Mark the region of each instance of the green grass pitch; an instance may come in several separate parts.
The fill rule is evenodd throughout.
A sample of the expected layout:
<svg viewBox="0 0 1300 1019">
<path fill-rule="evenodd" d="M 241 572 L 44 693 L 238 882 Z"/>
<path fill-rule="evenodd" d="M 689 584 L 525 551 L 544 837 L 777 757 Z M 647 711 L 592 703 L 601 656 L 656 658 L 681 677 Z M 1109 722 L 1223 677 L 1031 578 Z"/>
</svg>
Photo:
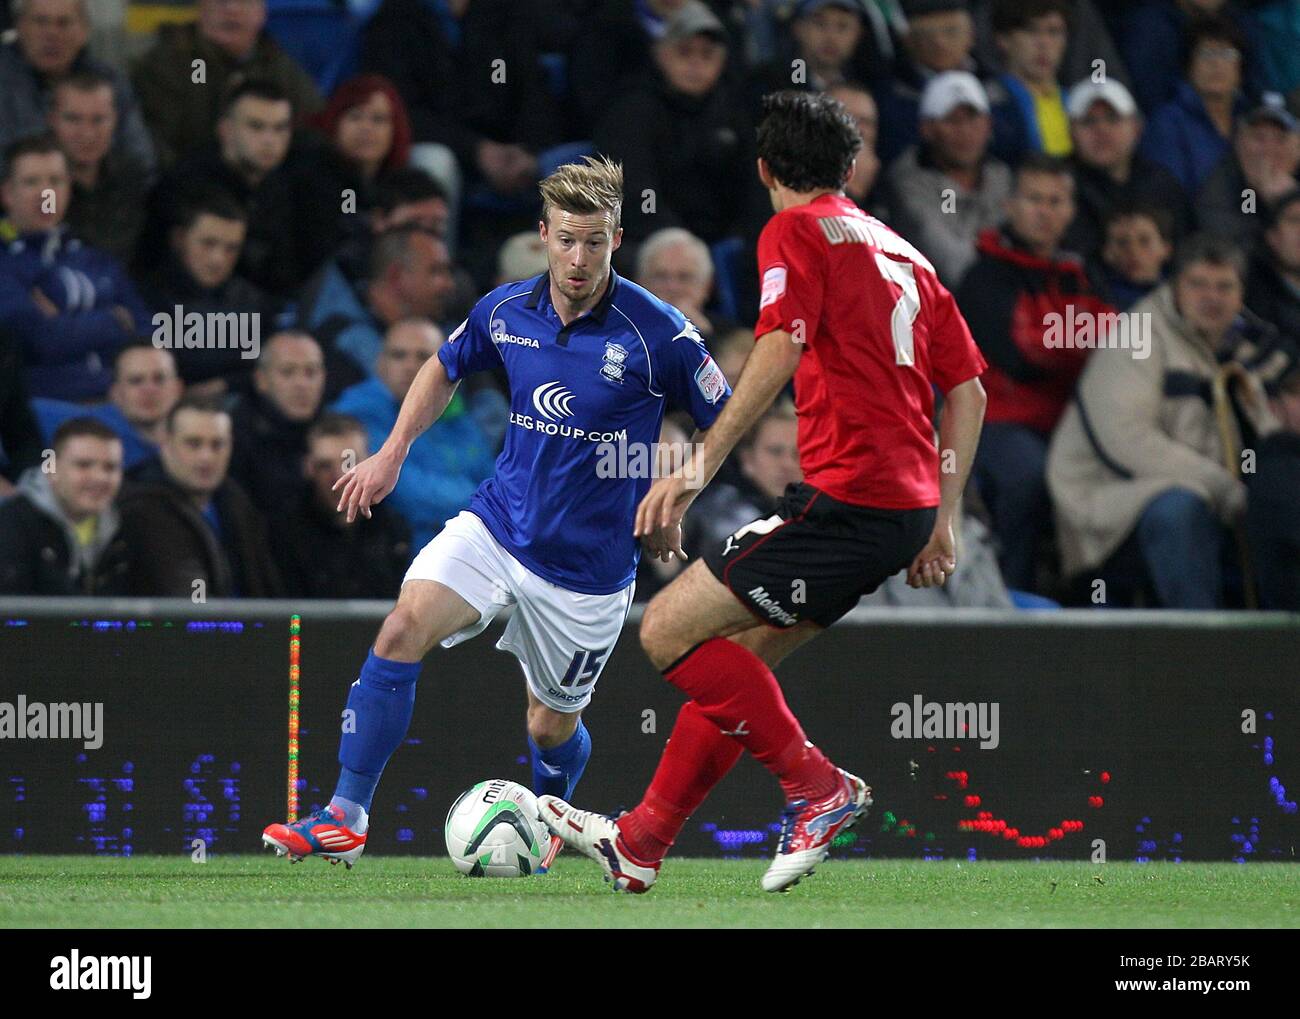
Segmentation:
<svg viewBox="0 0 1300 1019">
<path fill-rule="evenodd" d="M 462 878 L 445 858 L 365 858 L 351 872 L 309 859 L 295 866 L 269 855 L 213 856 L 200 865 L 186 858 L 0 857 L 0 927 L 289 927 L 309 916 L 314 926 L 330 915 L 349 927 L 656 927 L 1300 927 L 1300 866 L 1284 864 L 1129 863 L 830 861 L 786 895 L 763 893 L 758 883 L 766 862 L 670 859 L 657 886 L 646 896 L 615 895 L 601 880 L 596 865 L 565 854 L 548 876 L 510 880 Z"/>
</svg>

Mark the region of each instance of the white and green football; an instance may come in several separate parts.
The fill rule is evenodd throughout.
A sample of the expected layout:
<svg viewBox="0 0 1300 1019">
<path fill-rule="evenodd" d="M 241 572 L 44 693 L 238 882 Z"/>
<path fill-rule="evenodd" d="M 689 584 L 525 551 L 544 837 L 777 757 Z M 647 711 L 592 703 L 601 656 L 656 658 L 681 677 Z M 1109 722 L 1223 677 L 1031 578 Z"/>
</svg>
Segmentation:
<svg viewBox="0 0 1300 1019">
<path fill-rule="evenodd" d="M 459 796 L 448 811 L 444 832 L 448 854 L 458 870 L 469 877 L 515 877 L 532 875 L 539 865 L 548 843 L 549 833 L 540 816 L 536 799 L 530 790 L 512 781 L 495 779 L 479 783 Z"/>
</svg>

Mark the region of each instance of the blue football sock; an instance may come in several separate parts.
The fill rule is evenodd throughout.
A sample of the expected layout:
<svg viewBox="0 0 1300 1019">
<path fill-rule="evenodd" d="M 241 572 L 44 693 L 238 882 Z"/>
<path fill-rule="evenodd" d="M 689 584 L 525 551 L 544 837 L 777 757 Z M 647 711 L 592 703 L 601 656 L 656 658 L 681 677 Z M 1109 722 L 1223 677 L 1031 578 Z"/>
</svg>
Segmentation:
<svg viewBox="0 0 1300 1019">
<path fill-rule="evenodd" d="M 539 796 L 545 794 L 558 796 L 566 800 L 570 798 L 585 768 L 591 752 L 591 739 L 585 726 L 580 719 L 575 733 L 564 743 L 552 748 L 541 749 L 530 736 L 528 740 L 531 756 L 533 775 L 533 792 Z"/>
<path fill-rule="evenodd" d="M 352 714 L 345 718 L 339 749 L 340 776 L 333 801 L 345 810 L 345 824 L 351 824 L 359 806 L 362 815 L 368 814 L 377 784 L 389 759 L 405 737 L 413 712 L 415 686 L 422 663 L 405 663 L 379 657 L 372 648 L 362 669 L 359 679 L 350 689 L 347 707 Z"/>
</svg>

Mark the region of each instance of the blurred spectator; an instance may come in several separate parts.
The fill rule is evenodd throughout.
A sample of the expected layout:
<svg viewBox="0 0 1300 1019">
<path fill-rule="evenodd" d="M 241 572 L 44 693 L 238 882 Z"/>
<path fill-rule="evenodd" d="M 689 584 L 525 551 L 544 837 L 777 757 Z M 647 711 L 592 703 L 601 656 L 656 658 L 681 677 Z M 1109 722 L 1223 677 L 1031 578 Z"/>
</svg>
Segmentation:
<svg viewBox="0 0 1300 1019">
<path fill-rule="evenodd" d="M 787 486 L 802 481 L 798 447 L 798 425 L 793 404 L 782 398 L 764 413 L 738 445 L 735 454 L 736 468 L 703 491 L 685 519 L 684 549 L 698 551 L 723 544 L 727 537 L 748 523 L 775 513 L 777 504 Z"/>
<path fill-rule="evenodd" d="M 5 330 L 0 329 L 0 502 L 14 492 L 14 485 L 23 470 L 39 463 L 44 444 L 39 426 L 31 407 L 22 360 L 21 344 Z"/>
<path fill-rule="evenodd" d="M 370 456 L 364 426 L 353 417 L 326 412 L 309 428 L 302 470 L 308 486 L 296 507 L 277 523 L 275 549 L 287 597 L 324 598 L 367 598 L 396 599 L 412 555 L 409 528 L 401 517 L 386 501 L 371 507 L 370 517 L 361 514 L 351 523 L 337 509 L 339 494 L 333 487 L 349 467 Z"/>
<path fill-rule="evenodd" d="M 158 458 L 144 462 L 129 473 L 119 500 L 123 533 L 136 559 L 131 595 L 159 597 L 277 597 L 281 592 L 280 578 L 270 555 L 270 541 L 265 522 L 241 487 L 227 476 L 232 446 L 232 418 L 213 397 L 185 397 L 171 411 Z"/>
<path fill-rule="evenodd" d="M 127 595 L 134 549 L 121 534 L 119 513 L 113 505 L 122 481 L 122 450 L 120 441 L 106 425 L 92 418 L 76 418 L 65 423 L 54 436 L 52 468 L 30 467 L 22 475 L 16 496 L 0 503 L 0 594 L 62 596 L 85 595 Z"/>
<path fill-rule="evenodd" d="M 493 472 L 494 460 L 487 439 L 459 394 L 455 394 L 443 414 L 412 443 L 397 485 L 387 500 L 411 526 L 413 549 L 421 548 L 441 530 L 445 522 L 467 506 L 478 484 Z M 390 435 L 407 392 L 424 363 L 434 356 L 445 338 L 430 321 L 410 317 L 391 324 L 386 333 L 375 376 L 348 389 L 330 410 L 354 416 L 365 424 L 371 449 L 378 450 Z"/>
<path fill-rule="evenodd" d="M 995 126 L 993 153 L 1014 166 L 1026 152 L 1041 152 L 1061 156 L 1070 154 L 1072 145 L 1059 79 L 1069 34 L 1069 0 L 994 0 L 992 7 L 992 26 L 1005 70 L 989 87 Z"/>
<path fill-rule="evenodd" d="M 402 226 L 418 227 L 443 239 L 450 249 L 449 224 L 450 209 L 445 191 L 440 184 L 425 171 L 416 167 L 406 167 L 386 172 L 377 180 L 372 208 L 358 217 L 364 224 L 364 228 L 350 230 L 336 250 L 332 261 L 347 280 L 355 285 L 368 275 L 374 237 L 385 231 Z M 466 276 L 464 285 L 472 288 L 473 284 Z M 474 297 L 470 295 L 466 307 L 472 306 Z"/>
<path fill-rule="evenodd" d="M 178 317 L 191 314 L 259 315 L 258 335 L 269 334 L 278 303 L 235 272 L 247 236 L 248 212 L 238 201 L 225 192 L 214 190 L 185 199 L 167 233 L 168 251 L 166 260 L 143 284 L 144 293 L 151 306 Z M 215 343 L 192 347 L 177 345 L 174 349 L 181 376 L 187 385 L 206 384 L 209 392 L 246 389 L 254 365 L 243 348 L 234 344 L 219 346 Z"/>
<path fill-rule="evenodd" d="M 1059 80 L 1063 82 L 1076 81 L 1101 71 L 1105 77 L 1127 83 L 1129 79 L 1128 71 L 1100 9 L 1120 0 L 1067 0 L 1068 40 L 1059 73 Z M 997 0 L 972 0 L 976 29 L 975 57 L 982 68 L 1003 68 L 1004 63 L 992 23 Z"/>
<path fill-rule="evenodd" d="M 546 272 L 549 268 L 545 243 L 537 230 L 519 232 L 509 238 L 498 251 L 496 284 L 526 280 Z"/>
<path fill-rule="evenodd" d="M 106 424 L 122 443 L 123 467 L 127 470 L 156 455 L 165 433 L 167 416 L 182 396 L 183 390 L 172 351 L 154 346 L 151 342 L 140 340 L 119 350 L 113 365 L 113 379 L 107 403 L 84 406 L 64 401 L 39 398 L 32 403 L 43 433 L 48 437 L 53 436 L 64 423 L 73 418 L 90 416 Z"/>
<path fill-rule="evenodd" d="M 987 153 L 992 131 L 987 95 L 976 77 L 965 71 L 949 71 L 929 79 L 920 103 L 920 145 L 906 150 L 887 171 L 884 201 L 890 224 L 929 258 L 946 287 L 955 288 L 976 257 L 975 242 L 980 233 L 999 224 L 1012 187 L 1012 175 L 1007 166 Z"/>
<path fill-rule="evenodd" d="M 867 89 L 855 84 L 846 83 L 834 86 L 827 90 L 831 96 L 841 102 L 856 122 L 863 145 L 856 158 L 853 171 L 844 188 L 846 195 L 865 211 L 870 211 L 877 203 L 876 188 L 882 163 L 877 151 L 878 143 L 879 117 L 875 100 Z"/>
<path fill-rule="evenodd" d="M 907 20 L 907 31 L 903 38 L 903 52 L 895 62 L 892 75 L 879 81 L 877 87 L 880 121 L 879 157 L 885 165 L 892 163 L 904 150 L 918 143 L 921 94 L 935 76 L 952 71 L 966 71 L 979 75 L 980 69 L 972 55 L 975 40 L 974 25 L 967 0 L 905 0 L 901 6 Z"/>
<path fill-rule="evenodd" d="M 760 69 L 755 76 L 759 94 L 793 88 L 824 91 L 833 85 L 850 82 L 865 86 L 868 82 L 868 72 L 856 58 L 863 49 L 872 49 L 872 26 L 862 0 L 803 0 L 795 5 L 789 28 L 793 49 L 790 59 L 780 58 Z M 870 73 L 879 74 L 883 67 L 879 60 L 868 60 Z"/>
<path fill-rule="evenodd" d="M 154 149 L 134 92 L 126 76 L 90 56 L 86 46 L 90 27 L 85 0 L 18 0 L 14 5 L 16 38 L 0 45 L 0 148 L 47 129 L 52 87 L 59 81 L 78 72 L 92 72 L 105 76 L 113 83 L 117 120 L 112 146 L 115 155 L 151 174 L 156 164 Z"/>
<path fill-rule="evenodd" d="M 1171 221 L 1167 209 L 1141 204 L 1113 205 L 1107 214 L 1104 227 L 1104 242 L 1101 253 L 1102 271 L 1101 288 L 1107 301 L 1119 310 L 1125 311 L 1163 282 L 1166 267 L 1174 251 Z"/>
<path fill-rule="evenodd" d="M 573 123 L 578 129 L 596 122 L 607 108 L 610 101 L 640 85 L 653 69 L 652 46 L 664 37 L 669 21 L 686 7 L 690 0 L 606 0 L 598 4 L 585 4 L 582 21 L 568 48 L 568 89 L 576 105 Z M 709 4 L 722 21 L 732 23 L 728 33 L 728 48 L 737 55 L 763 50 L 764 58 L 771 55 L 775 42 L 776 18 L 773 0 L 743 0 L 729 5 L 723 0 Z"/>
<path fill-rule="evenodd" d="M 1142 109 L 1150 113 L 1175 96 L 1188 56 L 1188 32 L 1193 22 L 1200 18 L 1218 16 L 1228 21 L 1237 29 L 1243 44 L 1244 65 L 1255 93 L 1268 87 L 1261 76 L 1254 72 L 1252 53 L 1255 49 L 1250 19 L 1241 5 L 1221 0 L 1142 0 L 1125 5 L 1116 39 L 1124 55 L 1130 70 L 1133 93 Z"/>
<path fill-rule="evenodd" d="M 48 124 L 67 158 L 72 180 L 72 196 L 67 222 L 72 233 L 81 240 L 108 253 L 124 265 L 131 264 L 142 225 L 151 172 L 112 150 L 112 141 L 118 119 L 112 78 L 97 72 L 83 71 L 64 79 L 54 86 Z"/>
<path fill-rule="evenodd" d="M 1074 150 L 1069 162 L 1075 179 L 1076 215 L 1066 235 L 1064 246 L 1094 260 L 1102 247 L 1104 226 L 1109 212 L 1116 206 L 1138 203 L 1162 207 L 1169 211 L 1173 239 L 1178 239 L 1185 233 L 1190 217 L 1189 201 L 1177 179 L 1163 166 L 1136 153 L 1142 132 L 1142 118 L 1127 88 L 1112 79 L 1098 84 L 1087 78 L 1073 86 L 1067 99 Z"/>
<path fill-rule="evenodd" d="M 239 274 L 277 299 L 288 299 L 332 253 L 341 239 L 339 217 L 343 197 L 312 178 L 310 150 L 291 150 L 293 108 L 287 95 L 273 82 L 256 79 L 240 80 L 227 95 L 212 144 L 175 164 L 154 191 L 137 258 L 136 271 L 151 271 L 167 256 L 169 227 L 180 219 L 180 210 L 197 195 L 219 189 L 230 193 L 248 209 L 248 229 L 239 264 Z"/>
<path fill-rule="evenodd" d="M 344 355 L 365 376 L 374 372 L 386 330 L 402 318 L 419 317 L 442 323 L 455 287 L 451 260 L 443 240 L 413 225 L 388 230 L 376 238 L 372 248 L 369 280 L 357 285 L 349 284 L 335 265 L 329 263 L 304 292 L 299 309 L 299 323 L 316 337 L 322 346 Z"/>
<path fill-rule="evenodd" d="M 264 30 L 267 14 L 265 0 L 197 0 L 198 20 L 187 24 L 162 25 L 155 45 L 135 64 L 132 75 L 145 117 L 157 143 L 161 159 L 167 166 L 206 148 L 225 109 L 222 100 L 236 77 L 273 82 L 292 105 L 293 111 L 300 122 L 321 107 L 321 98 L 311 78 Z"/>
<path fill-rule="evenodd" d="M 1261 608 L 1300 612 L 1300 351 L 1293 341 L 1284 348 L 1285 352 L 1268 371 L 1265 382 L 1271 410 L 1281 427 L 1258 442 L 1255 473 L 1248 476 L 1249 491 L 1246 524 L 1258 581 Z"/>
<path fill-rule="evenodd" d="M 1074 213 L 1072 178 L 1064 161 L 1041 155 L 1028 156 L 1017 170 L 1014 191 L 1007 204 L 1007 225 L 980 235 L 977 259 L 956 292 L 957 301 L 989 366 L 982 379 L 988 398 L 985 421 L 972 472 L 1001 547 L 1000 566 L 1010 588 L 1031 591 L 1037 589 L 1035 555 L 1039 540 L 1050 530 L 1050 508 L 1044 476 L 1048 440 L 1069 398 L 1089 351 L 1072 343 L 1073 323 L 1080 323 L 1110 309 L 1093 291 L 1080 260 L 1058 246 Z"/>
<path fill-rule="evenodd" d="M 1266 226 L 1262 235 L 1262 244 L 1252 259 L 1248 276 L 1245 303 L 1254 312 L 1277 328 L 1283 336 L 1300 343 L 1300 187 L 1270 205 L 1265 213 Z"/>
<path fill-rule="evenodd" d="M 315 338 L 303 332 L 285 331 L 271 336 L 265 343 L 253 374 L 253 390 L 242 395 L 231 412 L 233 441 L 229 472 L 268 519 L 285 513 L 297 503 L 305 485 L 301 469 L 308 429 L 320 414 L 325 384 L 324 359 Z"/>
<path fill-rule="evenodd" d="M 1207 177 L 1196 200 L 1197 222 L 1203 231 L 1232 238 L 1248 249 L 1257 241 L 1272 204 L 1300 185 L 1300 134 L 1296 120 L 1286 108 L 1281 95 L 1269 94 L 1257 107 L 1237 120 L 1233 135 L 1233 145 Z"/>
<path fill-rule="evenodd" d="M 46 134 L 14 143 L 5 151 L 0 196 L 7 218 L 4 229 L 11 240 L 0 254 L 0 327 L 22 342 L 30 395 L 82 401 L 103 397 L 111 380 L 110 364 L 117 349 L 149 327 L 150 316 L 123 269 L 113 258 L 71 237 L 64 222 L 72 189 L 67 160 L 54 138 Z"/>
<path fill-rule="evenodd" d="M 540 7 L 503 0 L 449 0 L 439 5 L 420 0 L 384 0 L 366 24 L 362 39 L 361 68 L 392 81 L 405 103 L 416 141 L 443 145 L 453 153 L 462 171 L 474 181 L 485 181 L 496 193 L 509 194 L 530 188 L 538 177 L 537 153 L 556 143 L 559 137 L 557 105 L 544 80 L 537 48 L 544 29 Z M 609 78 L 599 79 L 599 88 L 608 96 Z"/>
<path fill-rule="evenodd" d="M 311 120 L 312 125 L 326 141 L 325 146 L 304 162 L 301 171 L 312 175 L 311 186 L 340 196 L 340 234 L 345 237 L 369 235 L 372 214 L 378 200 L 378 184 L 382 175 L 405 168 L 410 157 L 411 129 L 403 102 L 392 84 L 379 75 L 357 75 L 342 83 L 333 93 L 324 109 Z"/>
<path fill-rule="evenodd" d="M 708 247 L 687 229 L 670 227 L 656 231 L 648 237 L 638 252 L 636 281 L 660 299 L 676 307 L 693 323 L 708 344 L 718 335 L 736 329 L 739 324 L 723 316 L 707 314 L 705 309 L 713 289 L 714 271 Z"/>
<path fill-rule="evenodd" d="M 1213 17 L 1195 20 L 1189 26 L 1185 76 L 1176 86 L 1172 97 L 1153 112 L 1144 133 L 1140 151 L 1146 157 L 1165 166 L 1177 178 L 1187 196 L 1195 196 L 1217 163 L 1228 153 L 1235 119 L 1247 106 L 1241 92 L 1244 41 L 1236 26 L 1224 17 Z"/>
<path fill-rule="evenodd" d="M 736 385 L 755 343 L 755 338 L 752 331 L 742 327 L 716 337 L 709 345 L 710 352 L 732 388 Z"/>
<path fill-rule="evenodd" d="M 1246 487 L 1226 466 L 1210 390 L 1221 361 L 1232 359 L 1244 338 L 1237 320 L 1242 311 L 1244 258 L 1231 244 L 1204 236 L 1191 238 L 1180 251 L 1173 279 L 1134 307 L 1133 313 L 1149 316 L 1148 356 L 1117 346 L 1095 351 L 1082 375 L 1076 396 L 1054 436 L 1047 466 L 1065 575 L 1101 578 L 1107 582 L 1106 604 L 1121 604 L 1127 587 L 1150 587 L 1158 605 L 1173 608 L 1214 608 L 1223 606 L 1223 560 L 1230 526 L 1239 521 L 1246 506 Z M 1259 435 L 1277 425 L 1265 410 L 1253 419 Z"/>
<path fill-rule="evenodd" d="M 710 244 L 738 232 L 755 196 L 752 129 L 739 96 L 722 77 L 727 58 L 726 33 L 720 21 L 700 2 L 690 2 L 669 19 L 663 36 L 652 47 L 655 71 L 648 82 L 610 104 L 593 132 L 597 150 L 623 163 L 626 199 L 621 217 L 626 240 L 622 260 L 631 265 L 636 244 L 658 229 L 675 226 L 686 227 Z"/>
</svg>

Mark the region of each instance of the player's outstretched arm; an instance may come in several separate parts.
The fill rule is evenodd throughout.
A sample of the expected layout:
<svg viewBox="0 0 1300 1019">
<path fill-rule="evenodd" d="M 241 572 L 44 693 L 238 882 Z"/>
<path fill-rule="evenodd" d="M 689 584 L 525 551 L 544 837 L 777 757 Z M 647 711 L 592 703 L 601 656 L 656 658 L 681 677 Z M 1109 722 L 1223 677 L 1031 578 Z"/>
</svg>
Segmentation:
<svg viewBox="0 0 1300 1019">
<path fill-rule="evenodd" d="M 960 498 L 968 479 L 982 426 L 986 401 L 985 391 L 977 377 L 956 386 L 946 394 L 940 418 L 940 486 L 941 500 L 930 540 L 914 560 L 908 571 L 908 582 L 913 588 L 939 586 L 955 571 L 956 561 L 954 532 L 960 505 Z"/>
<path fill-rule="evenodd" d="M 334 486 L 334 490 L 342 489 L 337 511 L 345 512 L 349 523 L 354 521 L 358 512 L 367 518 L 371 517 L 370 507 L 379 502 L 394 489 L 412 442 L 442 414 L 459 384 L 451 381 L 441 360 L 437 356 L 427 359 L 412 383 L 402 404 L 396 424 L 379 450 L 343 475 Z"/>
<path fill-rule="evenodd" d="M 803 348 L 786 330 L 776 330 L 765 334 L 757 341 L 732 395 L 696 450 L 691 480 L 678 471 L 674 476 L 657 480 L 638 507 L 634 535 L 640 537 L 680 523 L 689 505 L 714 476 L 737 443 L 771 405 L 778 394 L 795 374 Z"/>
</svg>

